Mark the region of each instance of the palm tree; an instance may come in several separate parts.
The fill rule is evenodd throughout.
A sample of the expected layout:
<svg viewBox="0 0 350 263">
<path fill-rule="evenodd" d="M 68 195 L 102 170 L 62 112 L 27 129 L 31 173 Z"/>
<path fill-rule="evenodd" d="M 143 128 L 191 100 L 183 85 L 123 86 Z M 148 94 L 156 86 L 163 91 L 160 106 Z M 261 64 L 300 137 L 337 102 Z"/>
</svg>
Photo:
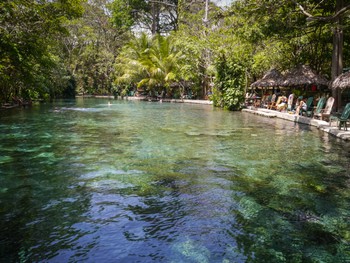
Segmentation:
<svg viewBox="0 0 350 263">
<path fill-rule="evenodd" d="M 144 87 L 153 94 L 156 92 L 169 91 L 172 83 L 177 82 L 181 79 L 180 72 L 180 67 L 183 56 L 181 51 L 178 51 L 172 43 L 171 36 L 166 37 L 159 35 L 154 36 L 151 40 L 146 34 L 142 34 L 140 38 L 136 38 L 129 43 L 118 59 L 117 70 L 119 70 L 119 75 L 116 81 L 119 84 L 136 84 L 138 88 Z"/>
<path fill-rule="evenodd" d="M 128 91 L 130 85 L 136 84 L 142 79 L 147 76 L 147 71 L 140 62 L 145 59 L 143 58 L 148 56 L 149 51 L 152 44 L 150 40 L 146 34 L 142 34 L 139 38 L 135 38 L 130 41 L 123 49 L 120 54 L 117 58 L 115 66 L 116 78 L 115 82 L 118 86 L 122 87 L 124 94 Z"/>
</svg>

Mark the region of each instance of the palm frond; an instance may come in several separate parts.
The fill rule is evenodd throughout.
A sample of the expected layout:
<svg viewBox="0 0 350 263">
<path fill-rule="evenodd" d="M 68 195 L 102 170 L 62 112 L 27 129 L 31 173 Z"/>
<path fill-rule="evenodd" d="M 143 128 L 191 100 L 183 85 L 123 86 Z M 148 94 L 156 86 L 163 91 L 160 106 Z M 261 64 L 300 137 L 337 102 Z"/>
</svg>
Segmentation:
<svg viewBox="0 0 350 263">
<path fill-rule="evenodd" d="M 170 84 L 182 78 L 177 77 L 184 72 L 179 66 L 185 62 L 185 58 L 183 53 L 177 50 L 170 37 L 166 37 L 159 35 L 156 36 L 151 39 L 145 34 L 143 34 L 138 38 L 133 39 L 122 51 L 117 59 L 116 65 L 117 77 L 116 82 L 125 83 L 129 81 L 137 84 L 138 87 L 144 87 L 146 86 L 150 88 L 159 87 L 170 87 Z"/>
</svg>

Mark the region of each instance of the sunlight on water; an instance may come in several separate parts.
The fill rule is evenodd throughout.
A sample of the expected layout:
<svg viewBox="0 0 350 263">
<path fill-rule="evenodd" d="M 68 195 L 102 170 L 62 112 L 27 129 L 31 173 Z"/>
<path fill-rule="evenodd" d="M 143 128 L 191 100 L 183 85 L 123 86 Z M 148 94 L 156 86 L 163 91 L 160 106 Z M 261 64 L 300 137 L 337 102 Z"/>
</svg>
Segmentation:
<svg viewBox="0 0 350 263">
<path fill-rule="evenodd" d="M 78 99 L 74 101 L 60 101 L 53 104 L 0 112 L 0 192 L 1 262 L 240 262 L 350 262 L 350 159 L 349 142 L 343 142 L 311 127 L 276 119 L 265 118 L 239 112 L 227 112 L 204 105 L 115 101 L 88 99 Z"/>
</svg>

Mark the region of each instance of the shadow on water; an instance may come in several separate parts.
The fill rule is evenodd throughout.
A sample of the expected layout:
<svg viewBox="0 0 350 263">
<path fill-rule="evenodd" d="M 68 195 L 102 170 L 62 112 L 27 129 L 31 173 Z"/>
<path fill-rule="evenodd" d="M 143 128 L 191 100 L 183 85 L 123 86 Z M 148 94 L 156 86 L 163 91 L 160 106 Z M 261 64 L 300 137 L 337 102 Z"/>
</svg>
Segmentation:
<svg viewBox="0 0 350 263">
<path fill-rule="evenodd" d="M 0 221 L 1 235 L 0 241 L 1 247 L 0 257 L 2 262 L 39 262 L 44 261 L 55 256 L 65 248 L 74 248 L 77 239 L 93 229 L 88 229 L 74 228 L 74 224 L 81 222 L 84 218 L 83 214 L 85 209 L 89 208 L 89 198 L 77 195 L 75 190 L 69 190 L 70 186 L 70 181 L 68 177 L 66 183 L 56 184 L 54 178 L 44 178 L 48 175 L 61 177 L 63 176 L 47 167 L 43 175 L 39 170 L 31 174 L 24 169 L 18 169 L 10 180 L 18 180 L 21 182 L 17 185 L 5 190 L 6 196 L 2 195 L 1 202 L 1 210 L 2 220 Z M 76 254 L 80 250 L 76 248 Z"/>
</svg>

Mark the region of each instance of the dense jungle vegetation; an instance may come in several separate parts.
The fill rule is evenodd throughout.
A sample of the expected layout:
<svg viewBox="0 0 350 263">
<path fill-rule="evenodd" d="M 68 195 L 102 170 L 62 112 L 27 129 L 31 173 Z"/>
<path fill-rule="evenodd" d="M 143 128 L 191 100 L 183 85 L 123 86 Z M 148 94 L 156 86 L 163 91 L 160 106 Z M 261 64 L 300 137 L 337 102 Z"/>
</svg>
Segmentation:
<svg viewBox="0 0 350 263">
<path fill-rule="evenodd" d="M 209 93 L 216 106 L 232 109 L 238 108 L 247 86 L 273 67 L 282 71 L 301 64 L 308 64 L 316 71 L 332 79 L 341 73 L 344 67 L 350 67 L 350 44 L 348 35 L 350 22 L 350 0 L 344 0 L 237 0 L 224 7 L 213 1 L 199 0 L 13 0 L 3 0 L 0 4 L 0 103 L 9 102 L 14 98 L 49 100 L 59 97 L 69 97 L 78 93 L 91 94 L 127 94 L 136 90 L 152 94 L 166 94 L 173 97 L 191 93 L 195 98 L 205 98 Z"/>
</svg>

